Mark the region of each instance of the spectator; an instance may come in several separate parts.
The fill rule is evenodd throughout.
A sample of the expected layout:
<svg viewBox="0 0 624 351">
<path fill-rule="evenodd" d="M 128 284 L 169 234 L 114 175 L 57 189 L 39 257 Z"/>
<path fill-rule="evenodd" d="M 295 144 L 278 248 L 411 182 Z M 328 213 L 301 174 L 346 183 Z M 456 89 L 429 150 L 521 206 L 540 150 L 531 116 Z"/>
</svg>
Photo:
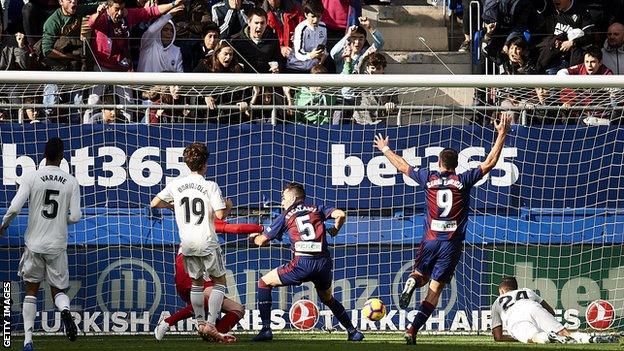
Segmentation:
<svg viewBox="0 0 624 351">
<path fill-rule="evenodd" d="M 306 0 L 303 4 L 303 12 L 306 20 L 300 23 L 295 27 L 294 49 L 287 59 L 287 68 L 300 72 L 309 72 L 313 66 L 324 62 L 328 55 L 326 48 L 327 38 L 327 32 L 325 24 L 320 20 L 324 10 L 320 0 Z"/>
<path fill-rule="evenodd" d="M 321 87 L 303 87 L 295 94 L 295 106 L 330 106 L 335 105 L 336 101 L 335 96 L 327 93 L 323 93 Z M 297 122 L 313 124 L 329 124 L 332 120 L 332 111 L 328 109 L 310 110 L 300 110 L 298 109 L 295 114 Z M 310 74 L 324 74 L 328 73 L 327 69 L 322 65 L 318 64 L 311 69 Z"/>
<path fill-rule="evenodd" d="M 169 86 L 155 86 L 142 96 L 150 100 L 149 107 L 147 112 L 146 121 L 149 124 L 160 124 L 185 122 L 194 120 L 190 109 L 186 108 L 174 108 L 168 109 L 164 107 L 160 107 L 157 105 L 180 105 L 184 106 L 188 105 L 186 97 L 182 95 L 180 86 L 174 85 Z"/>
<path fill-rule="evenodd" d="M 212 6 L 209 1 L 203 0 L 187 0 L 185 3 L 185 10 L 177 14 L 173 20 L 176 27 L 176 46 L 180 47 L 181 52 L 184 72 L 192 72 L 199 62 L 202 57 L 203 40 L 206 28 L 210 24 L 215 25 L 212 21 L 211 12 Z"/>
<path fill-rule="evenodd" d="M 29 46 L 34 46 L 37 41 L 41 39 L 43 26 L 47 18 L 51 16 L 54 11 L 59 7 L 59 0 L 25 0 L 22 9 L 22 15 L 23 27 Z"/>
<path fill-rule="evenodd" d="M 594 38 L 593 32 L 595 27 L 588 12 L 572 0 L 552 0 L 555 8 L 554 12 L 546 17 L 542 27 L 539 29 L 538 33 L 546 33 L 546 37 L 541 39 L 539 65 L 546 68 L 547 74 L 556 74 L 560 69 L 579 64 L 583 62 L 583 49 L 593 44 Z"/>
<path fill-rule="evenodd" d="M 109 71 L 128 72 L 133 70 L 130 54 L 130 48 L 128 39 L 130 31 L 136 24 L 150 20 L 170 11 L 177 6 L 182 4 L 184 0 L 176 0 L 172 3 L 162 5 L 125 9 L 125 0 L 107 0 L 106 5 L 99 7 L 97 12 L 90 17 L 88 23 L 95 33 L 93 44 L 93 49 L 98 69 L 102 71 Z M 119 97 L 121 104 L 131 104 L 133 100 L 132 90 L 123 86 L 114 86 L 114 95 Z M 98 85 L 93 88 L 86 104 L 93 105 L 98 103 L 100 97 L 105 93 L 106 85 Z M 82 118 L 87 121 L 93 112 L 90 108 Z M 127 111 L 123 111 L 124 115 L 129 115 Z"/>
<path fill-rule="evenodd" d="M 602 51 L 596 47 L 592 46 L 585 51 L 584 56 L 584 63 L 573 66 L 559 70 L 557 74 L 560 75 L 613 75 L 613 72 L 609 68 L 602 64 Z"/>
<path fill-rule="evenodd" d="M 93 41 L 93 45 L 94 55 L 99 68 L 103 71 L 131 71 L 132 69 L 128 38 L 131 30 L 136 24 L 142 22 L 155 18 L 179 5 L 183 3 L 183 0 L 176 0 L 170 4 L 137 8 L 125 9 L 125 0 L 107 0 L 106 6 L 100 8 L 98 12 L 89 17 L 89 26 L 95 31 L 95 37 Z"/>
<path fill-rule="evenodd" d="M 102 107 L 100 112 L 90 115 L 88 119 L 84 119 L 83 122 L 85 124 L 102 124 L 123 123 L 127 122 L 124 115 L 118 111 L 114 108 Z M 113 99 L 110 98 L 110 96 L 105 96 L 102 100 L 102 105 L 110 105 L 114 103 Z"/>
<path fill-rule="evenodd" d="M 85 62 L 82 54 L 83 48 L 83 44 L 80 38 L 80 30 L 82 17 L 94 13 L 98 8 L 98 4 L 85 4 L 77 5 L 77 0 L 59 0 L 61 7 L 54 12 L 44 23 L 42 40 L 36 44 L 34 50 L 41 58 L 45 66 L 51 70 L 64 70 L 77 71 L 86 69 Z"/>
<path fill-rule="evenodd" d="M 501 51 L 506 50 L 503 45 L 513 37 L 526 34 L 524 32 L 534 33 L 540 21 L 538 14 L 530 0 L 486 0 L 483 12 L 483 20 L 486 30 L 486 39 L 484 39 L 483 51 L 490 57 L 494 59 L 498 56 Z"/>
<path fill-rule="evenodd" d="M 360 0 L 322 0 L 322 3 L 325 10 L 321 19 L 327 26 L 328 38 L 327 46 L 333 47 L 338 40 L 343 37 L 347 28 L 353 25 L 358 25 L 357 20 L 361 15 L 362 8 Z"/>
<path fill-rule="evenodd" d="M 365 110 L 355 111 L 352 118 L 359 124 L 376 124 L 382 122 L 382 118 L 387 118 L 395 109 L 398 102 L 398 94 L 381 94 L 370 92 L 361 93 L 359 105 L 364 107 L 375 106 L 384 106 L 385 110 Z M 364 60 L 365 74 L 384 74 L 387 62 L 384 56 L 378 52 L 374 52 L 366 57 Z"/>
<path fill-rule="evenodd" d="M 139 72 L 183 72 L 182 59 L 182 55 L 179 48 L 174 43 L 176 36 L 176 27 L 171 19 L 173 14 L 183 10 L 185 6 L 177 6 L 154 22 L 143 35 L 141 41 L 141 51 L 138 68 Z"/>
<path fill-rule="evenodd" d="M 292 51 L 293 44 L 292 40 L 297 25 L 305 20 L 304 15 L 300 6 L 292 0 L 265 0 L 263 4 L 263 9 L 267 12 L 268 20 L 268 26 L 273 29 L 279 38 L 281 54 L 284 58 L 288 58 Z"/>
<path fill-rule="evenodd" d="M 249 16 L 247 12 L 255 7 L 252 2 L 245 0 L 224 0 L 212 6 L 212 20 L 220 27 L 220 37 L 224 39 L 229 39 L 238 33 L 244 28 L 248 21 Z"/>
<path fill-rule="evenodd" d="M 270 72 L 277 73 L 283 65 L 283 58 L 280 52 L 280 47 L 278 39 L 274 32 L 267 28 L 267 14 L 262 8 L 255 8 L 248 11 L 249 21 L 248 26 L 232 38 L 231 44 L 241 61 L 245 66 L 245 73 L 266 73 Z M 269 62 L 277 62 L 278 64 L 274 69 L 270 66 Z"/>
<path fill-rule="evenodd" d="M 237 90 L 232 91 L 209 95 L 204 97 L 204 101 L 209 108 L 205 117 L 206 121 L 210 122 L 225 123 L 239 123 L 249 117 L 241 115 L 246 112 L 248 104 L 244 100 L 245 91 Z M 233 48 L 229 43 L 224 41 L 215 48 L 214 53 L 211 58 L 211 63 L 206 72 L 217 73 L 239 73 L 243 72 Z M 229 113 L 228 111 L 217 111 L 217 105 L 235 105 L 239 105 L 239 111 Z"/>
<path fill-rule="evenodd" d="M 624 74 L 624 25 L 617 22 L 609 26 L 607 34 L 607 38 L 602 49 L 603 59 L 603 65 L 612 70 L 614 74 Z"/>
<path fill-rule="evenodd" d="M 220 34 L 218 26 L 215 23 L 211 22 L 204 28 L 203 44 L 200 51 L 201 55 L 198 65 L 194 68 L 194 72 L 210 72 L 212 65 L 212 59 L 214 52 L 214 50 L 219 42 Z"/>
<path fill-rule="evenodd" d="M 609 96 L 612 101 L 616 90 L 614 89 L 577 89 L 563 88 L 559 95 L 564 108 L 568 108 L 576 105 L 588 107 L 582 110 L 582 115 L 585 116 L 584 123 L 589 125 L 602 124 L 609 124 L 609 111 L 598 106 L 603 103 L 605 96 Z M 613 75 L 612 71 L 602 64 L 602 51 L 597 47 L 593 46 L 584 51 L 584 63 L 567 68 L 562 69 L 556 74 L 561 75 Z M 579 111 L 571 111 L 570 117 L 576 118 L 580 117 Z M 604 107 L 610 110 L 606 105 Z"/>
<path fill-rule="evenodd" d="M 381 32 L 373 27 L 369 19 L 365 17 L 359 17 L 360 25 L 349 27 L 347 33 L 331 50 L 331 55 L 336 65 L 337 72 L 342 72 L 344 61 L 343 56 L 345 48 L 349 48 L 348 49 L 352 67 L 359 67 L 364 54 L 370 46 L 366 40 L 367 32 L 370 33 L 373 40 L 373 46 L 375 51 L 381 51 L 384 44 L 384 40 Z"/>
<path fill-rule="evenodd" d="M 29 54 L 26 39 L 24 33 L 17 33 L 14 35 L 8 35 L 4 36 L 1 24 L 0 22 L 0 70 L 28 70 L 32 68 L 31 56 Z"/>
<path fill-rule="evenodd" d="M 499 60 L 501 74 L 510 75 L 538 74 L 537 69 L 529 56 L 529 49 L 527 41 L 521 36 L 513 38 L 505 44 L 507 51 Z"/>
</svg>

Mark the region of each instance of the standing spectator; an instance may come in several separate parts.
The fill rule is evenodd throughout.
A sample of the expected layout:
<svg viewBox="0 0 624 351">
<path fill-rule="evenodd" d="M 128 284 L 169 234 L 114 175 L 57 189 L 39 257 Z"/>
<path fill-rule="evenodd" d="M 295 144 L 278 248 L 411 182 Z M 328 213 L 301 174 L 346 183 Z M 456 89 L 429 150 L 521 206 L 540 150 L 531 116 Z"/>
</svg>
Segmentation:
<svg viewBox="0 0 624 351">
<path fill-rule="evenodd" d="M 336 100 L 335 96 L 329 93 L 323 93 L 321 87 L 303 87 L 295 94 L 295 106 L 332 106 L 336 104 Z M 297 110 L 295 115 L 298 122 L 313 124 L 328 124 L 332 122 L 332 111 L 329 109 L 324 109 L 322 110 Z M 327 69 L 322 65 L 318 64 L 312 68 L 310 74 L 324 74 L 328 73 Z"/>
<path fill-rule="evenodd" d="M 521 36 L 513 38 L 504 45 L 507 47 L 507 52 L 502 55 L 499 60 L 501 74 L 510 75 L 537 74 L 537 70 L 529 55 L 529 49 L 527 41 Z"/>
<path fill-rule="evenodd" d="M 220 32 L 218 27 L 215 23 L 211 22 L 206 25 L 204 31 L 203 40 L 203 44 L 199 52 L 201 58 L 198 63 L 194 68 L 194 72 L 210 72 L 212 65 L 212 58 L 216 48 L 219 43 L 220 36 Z"/>
<path fill-rule="evenodd" d="M 397 104 L 399 103 L 397 94 L 382 94 L 369 92 L 365 92 L 359 97 L 359 105 L 364 107 L 373 106 L 384 106 L 385 110 L 365 110 L 355 111 L 352 118 L 359 124 L 376 124 L 383 121 L 386 118 L 395 110 Z M 381 54 L 376 52 L 367 56 L 364 60 L 365 74 L 384 74 L 387 63 L 386 58 Z"/>
<path fill-rule="evenodd" d="M 349 48 L 352 67 L 359 67 L 364 54 L 370 46 L 366 40 L 367 32 L 371 34 L 374 50 L 378 52 L 383 48 L 384 40 L 380 31 L 374 28 L 370 21 L 367 17 L 359 17 L 360 25 L 349 27 L 347 33 L 331 50 L 331 56 L 335 63 L 337 72 L 343 72 L 344 59 L 343 56 L 345 48 Z"/>
<path fill-rule="evenodd" d="M 99 8 L 97 12 L 90 17 L 88 22 L 90 27 L 94 30 L 93 49 L 98 69 L 105 72 L 107 71 L 128 72 L 133 70 L 130 54 L 129 37 L 130 31 L 136 24 L 150 20 L 170 11 L 175 7 L 182 4 L 184 0 L 176 0 L 172 3 L 154 6 L 125 9 L 125 0 L 107 0 L 106 5 Z M 129 88 L 121 86 L 114 86 L 114 94 L 120 97 L 122 103 L 127 104 L 132 103 L 133 97 L 132 92 Z M 106 85 L 97 85 L 92 90 L 87 103 L 91 105 L 96 105 L 106 89 Z M 93 110 L 87 110 L 83 119 L 88 119 Z M 131 115 L 124 110 L 123 114 L 132 119 Z"/>
<path fill-rule="evenodd" d="M 80 39 L 80 33 L 82 18 L 96 11 L 99 3 L 91 3 L 78 5 L 76 0 L 58 0 L 61 6 L 44 22 L 42 39 L 36 43 L 33 50 L 38 62 L 46 69 L 54 71 L 83 71 L 87 69 L 87 63 L 83 53 L 83 43 Z M 57 104 L 61 98 L 57 84 L 45 84 L 44 89 L 43 103 L 47 105 Z M 60 122 L 79 122 L 79 114 L 73 111 L 69 120 L 62 116 L 69 116 L 65 113 L 47 108 L 45 112 L 48 118 Z M 82 102 L 82 91 L 73 91 L 69 97 L 63 99 L 76 104 Z"/>
<path fill-rule="evenodd" d="M 266 73 L 271 72 L 276 73 L 280 71 L 279 67 L 283 67 L 283 58 L 280 52 L 280 45 L 277 37 L 273 31 L 267 28 L 267 14 L 262 8 L 255 8 L 248 11 L 249 25 L 231 39 L 231 44 L 245 66 L 245 73 Z M 278 62 L 276 69 L 270 66 L 269 62 Z"/>
<path fill-rule="evenodd" d="M 613 100 L 616 89 L 575 89 L 565 88 L 561 90 L 559 97 L 563 107 L 568 108 L 574 106 L 587 106 L 580 114 L 579 111 L 570 111 L 568 119 L 573 121 L 578 118 L 585 116 L 584 123 L 589 125 L 600 124 L 608 124 L 611 112 L 611 108 L 604 103 L 604 97 L 608 96 Z M 585 51 L 584 58 L 584 63 L 562 69 L 556 74 L 561 75 L 613 75 L 612 71 L 602 64 L 602 52 L 598 47 L 592 46 Z M 614 101 L 610 101 L 610 105 L 613 105 Z M 604 109 L 599 107 L 603 105 Z"/>
<path fill-rule="evenodd" d="M 614 74 L 624 74 L 624 25 L 617 22 L 608 27 L 607 38 L 602 49 L 603 59 L 603 64 L 607 67 L 612 70 Z"/>
<path fill-rule="evenodd" d="M 212 20 L 219 26 L 221 39 L 229 39 L 238 33 L 244 28 L 248 21 L 249 16 L 248 11 L 254 8 L 254 4 L 247 0 L 224 0 L 212 6 Z"/>
<path fill-rule="evenodd" d="M 212 4 L 205 0 L 186 0 L 184 11 L 179 12 L 173 20 L 176 27 L 176 38 L 175 45 L 181 49 L 184 72 L 192 72 L 199 62 L 202 57 L 202 41 L 205 31 L 207 25 L 212 24 L 211 12 Z"/>
<path fill-rule="evenodd" d="M 246 91 L 242 90 L 236 90 L 228 92 L 224 92 L 204 97 L 204 102 L 210 108 L 205 115 L 205 122 L 230 123 L 239 123 L 247 118 L 243 116 L 248 106 L 247 102 L 242 102 Z M 221 42 L 216 48 L 210 60 L 210 64 L 205 66 L 205 72 L 214 73 L 241 73 L 243 70 L 231 45 L 225 42 Z M 235 105 L 239 105 L 239 111 L 217 111 L 217 105 Z M 201 62 L 208 62 L 207 58 Z"/>
<path fill-rule="evenodd" d="M 179 47 L 173 44 L 176 38 L 176 27 L 171 19 L 173 14 L 183 10 L 184 5 L 175 7 L 152 24 L 143 35 L 141 41 L 141 50 L 138 68 L 138 72 L 183 72 L 182 55 Z"/>
<path fill-rule="evenodd" d="M 14 35 L 5 35 L 4 37 L 0 22 L 0 70 L 27 70 L 31 68 L 32 64 L 31 56 L 29 54 L 25 35 L 22 33 L 17 33 Z"/>
<path fill-rule="evenodd" d="M 558 70 L 564 68 L 582 63 L 584 49 L 594 43 L 594 36 L 592 32 L 595 31 L 595 25 L 591 21 L 589 13 L 578 4 L 572 0 L 552 0 L 555 10 L 552 14 L 546 16 L 542 26 L 537 33 L 543 33 L 547 35 L 542 40 L 540 56 L 540 66 L 546 67 L 547 74 L 556 74 Z M 554 49 L 554 54 L 552 58 L 544 59 L 544 54 Z M 556 52 L 560 52 L 562 56 L 557 55 Z"/>
<path fill-rule="evenodd" d="M 283 57 L 286 58 L 291 54 L 293 45 L 292 38 L 294 37 L 295 29 L 299 23 L 303 22 L 305 19 L 304 15 L 300 6 L 292 0 L 265 0 L 263 4 L 263 9 L 267 12 L 268 18 L 268 26 L 274 30 L 279 39 L 281 52 Z"/>
<path fill-rule="evenodd" d="M 59 6 L 59 1 L 55 0 L 25 0 L 22 9 L 22 14 L 23 28 L 28 42 L 31 47 L 41 38 L 43 26 L 46 20 Z"/>
<path fill-rule="evenodd" d="M 107 0 L 106 6 L 100 8 L 100 10 L 89 18 L 89 26 L 94 30 L 95 36 L 93 40 L 93 45 L 94 55 L 99 68 L 103 71 L 113 71 L 124 72 L 132 70 L 129 44 L 128 40 L 131 29 L 138 23 L 153 19 L 183 3 L 183 0 L 176 0 L 170 4 L 138 8 L 125 9 L 125 0 Z"/>
<path fill-rule="evenodd" d="M 332 47 L 339 40 L 343 37 L 348 27 L 358 24 L 357 20 L 361 15 L 362 8 L 360 0 L 322 0 L 322 4 L 325 10 L 323 13 L 322 20 L 327 26 L 328 38 L 328 45 Z"/>
<path fill-rule="evenodd" d="M 324 11 L 322 3 L 318 0 L 306 0 L 303 4 L 303 12 L 305 17 L 305 21 L 299 23 L 295 29 L 294 40 L 294 49 L 289 56 L 287 60 L 287 67 L 292 70 L 300 72 L 309 72 L 313 66 L 324 62 L 328 55 L 326 48 L 327 40 L 327 30 L 325 25 L 320 19 Z"/>
</svg>

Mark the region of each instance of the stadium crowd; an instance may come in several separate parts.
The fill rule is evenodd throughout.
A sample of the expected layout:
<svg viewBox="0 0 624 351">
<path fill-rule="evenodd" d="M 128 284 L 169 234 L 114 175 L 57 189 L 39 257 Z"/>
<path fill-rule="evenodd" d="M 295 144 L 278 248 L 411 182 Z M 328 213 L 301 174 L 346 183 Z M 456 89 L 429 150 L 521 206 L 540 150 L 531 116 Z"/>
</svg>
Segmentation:
<svg viewBox="0 0 624 351">
<path fill-rule="evenodd" d="M 362 14 L 362 2 L 358 0 L 173 0 L 106 0 L 102 2 L 80 2 L 76 0 L 1 0 L 4 8 L 17 1 L 22 2 L 21 15 L 5 11 L 0 18 L 0 70 L 96 71 L 101 72 L 160 72 L 362 74 L 383 74 L 387 64 L 384 48 L 384 35 Z M 29 108 L 0 110 L 0 120 L 21 122 L 104 123 L 142 122 L 151 124 L 181 122 L 200 123 L 204 122 L 237 123 L 265 121 L 271 118 L 312 124 L 341 123 L 373 124 L 382 122 L 396 109 L 397 93 L 376 94 L 355 92 L 350 89 L 328 92 L 316 87 L 293 89 L 282 87 L 195 91 L 186 87 L 164 86 L 133 90 L 127 87 L 98 85 L 87 89 L 69 89 L 52 84 L 43 84 L 37 90 L 1 92 L 1 99 L 13 104 L 86 104 L 95 108 Z M 458 50 L 471 52 L 478 62 L 476 71 L 494 63 L 499 74 L 620 74 L 624 69 L 624 0 L 480 0 L 482 24 L 472 30 L 469 26 L 470 1 L 446 0 L 457 17 L 464 13 L 464 41 Z M 620 117 L 606 116 L 608 106 L 620 111 L 621 95 L 617 90 L 564 92 L 546 89 L 535 89 L 521 94 L 503 88 L 494 94 L 479 90 L 475 101 L 498 106 L 541 105 L 606 105 L 589 116 L 607 122 Z M 250 105 L 293 106 L 337 106 L 333 109 L 288 110 L 282 109 L 251 110 Z M 148 105 L 143 109 L 96 109 L 100 105 Z M 540 122 L 559 123 L 562 118 L 538 112 Z M 339 106 L 383 106 L 383 110 L 350 110 Z M 179 108 L 159 108 L 158 105 L 179 105 Z M 199 105 L 203 108 L 185 108 Z"/>
</svg>

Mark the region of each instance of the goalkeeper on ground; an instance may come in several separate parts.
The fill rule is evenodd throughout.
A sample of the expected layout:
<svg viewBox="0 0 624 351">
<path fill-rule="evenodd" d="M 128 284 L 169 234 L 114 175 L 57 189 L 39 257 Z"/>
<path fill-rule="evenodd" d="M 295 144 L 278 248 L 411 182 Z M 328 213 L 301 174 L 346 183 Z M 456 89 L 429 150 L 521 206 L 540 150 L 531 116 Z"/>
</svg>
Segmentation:
<svg viewBox="0 0 624 351">
<path fill-rule="evenodd" d="M 499 296 L 492 305 L 491 313 L 492 319 L 492 333 L 495 341 L 519 341 L 525 343 L 618 343 L 619 337 L 611 335 L 604 336 L 600 335 L 592 336 L 586 333 L 576 332 L 571 332 L 555 319 L 552 307 L 532 290 L 527 288 L 519 289 L 516 277 L 505 277 L 499 285 Z M 503 335 L 503 324 L 510 335 Z"/>
</svg>

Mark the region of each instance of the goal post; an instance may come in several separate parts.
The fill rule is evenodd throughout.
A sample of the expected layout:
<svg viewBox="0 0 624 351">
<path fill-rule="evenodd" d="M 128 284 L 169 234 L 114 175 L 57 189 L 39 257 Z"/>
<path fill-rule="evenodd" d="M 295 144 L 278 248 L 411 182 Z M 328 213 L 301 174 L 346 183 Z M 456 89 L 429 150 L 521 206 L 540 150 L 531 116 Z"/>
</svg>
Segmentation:
<svg viewBox="0 0 624 351">
<path fill-rule="evenodd" d="M 415 167 L 437 168 L 437 154 L 447 146 L 459 150 L 459 172 L 476 167 L 487 155 L 497 134 L 489 122 L 501 114 L 512 114 L 515 120 L 495 169 L 471 192 L 471 208 L 464 251 L 454 277 L 425 328 L 432 332 L 489 333 L 489 311 L 502 276 L 515 275 L 522 286 L 536 290 L 556 310 L 558 318 L 571 329 L 604 328 L 622 331 L 624 310 L 624 130 L 617 124 L 622 115 L 624 79 L 618 76 L 430 76 L 183 74 L 52 72 L 4 72 L 0 77 L 0 110 L 10 119 L 0 125 L 2 176 L 0 207 L 7 209 L 22 176 L 42 165 L 45 141 L 57 135 L 65 140 L 65 159 L 61 166 L 76 176 L 80 184 L 84 218 L 70 229 L 68 247 L 71 285 L 68 291 L 79 328 L 89 334 L 150 333 L 161 318 L 184 306 L 174 287 L 174 266 L 178 237 L 172 213 L 148 210 L 149 201 L 172 178 L 189 173 L 181 157 L 183 148 L 191 142 L 205 142 L 210 152 L 207 178 L 216 181 L 236 206 L 229 222 L 269 224 L 279 212 L 281 190 L 287 181 L 303 183 L 310 202 L 346 209 L 348 220 L 338 237 L 328 239 L 334 262 L 334 292 L 360 329 L 399 333 L 404 330 L 416 312 L 398 308 L 398 294 L 410 270 L 423 232 L 424 193 L 413 180 L 401 175 L 372 145 L 374 134 L 389 135 L 392 148 Z M 246 313 L 234 333 L 260 329 L 256 295 L 259 276 L 292 259 L 287 240 L 256 249 L 244 236 L 221 235 L 226 260 L 228 296 L 244 305 Z M 23 292 L 17 272 L 27 220 L 25 207 L 0 242 L 0 278 L 11 283 L 13 328 L 20 333 Z M 316 330 L 342 330 L 321 303 L 310 283 L 297 287 L 274 289 L 272 319 L 276 330 L 292 330 L 287 310 L 302 297 L 315 301 L 322 311 Z M 325 99 L 300 105 L 259 98 L 246 118 L 236 103 L 253 95 L 253 86 L 290 87 L 293 97 L 310 87 L 321 87 Z M 60 319 L 46 286 L 39 294 L 36 330 L 47 333 L 60 332 Z M 165 100 L 144 104 L 141 95 L 155 86 L 180 86 L 176 93 L 187 99 L 183 104 Z M 86 113 L 96 114 L 108 109 L 130 114 L 132 123 L 72 123 L 75 114 L 82 122 Z M 388 316 L 375 324 L 361 318 L 359 310 L 368 298 L 380 298 L 387 306 Z M 219 116 L 190 122 L 170 111 L 209 111 L 205 97 L 227 95 L 229 99 L 216 101 Z M 65 111 L 69 123 L 16 123 L 19 112 L 25 122 L 33 116 L 27 110 Z M 106 85 L 113 100 L 88 101 L 96 85 Z M 360 125 L 347 118 L 363 111 L 372 113 L 369 125 Z M 311 119 L 297 119 L 297 112 L 328 110 L 332 112 Z M 175 117 L 155 124 L 143 123 L 158 111 Z M 364 96 L 374 97 L 396 95 L 395 100 L 375 100 L 367 105 L 360 104 Z M 589 320 L 584 316 L 588 306 L 597 299 L 611 303 L 592 307 Z M 191 322 L 179 323 L 176 332 L 192 333 Z M 424 297 L 425 287 L 415 294 L 412 307 Z M 56 85 L 55 92 L 46 91 L 47 85 Z"/>
</svg>

